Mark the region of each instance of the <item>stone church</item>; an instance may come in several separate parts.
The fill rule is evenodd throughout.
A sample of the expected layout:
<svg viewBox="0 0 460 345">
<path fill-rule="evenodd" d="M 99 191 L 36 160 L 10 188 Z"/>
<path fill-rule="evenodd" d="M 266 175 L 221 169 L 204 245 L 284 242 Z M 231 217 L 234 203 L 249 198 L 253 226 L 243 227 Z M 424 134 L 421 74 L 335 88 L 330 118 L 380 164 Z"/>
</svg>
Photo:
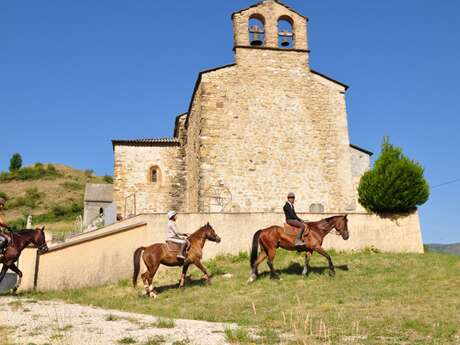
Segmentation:
<svg viewBox="0 0 460 345">
<path fill-rule="evenodd" d="M 303 212 L 348 212 L 359 211 L 356 188 L 360 177 L 369 167 L 371 152 L 350 144 L 345 96 L 347 85 L 312 69 L 309 62 L 308 19 L 282 2 L 275 0 L 266 0 L 232 14 L 235 63 L 199 72 L 187 112 L 177 116 L 173 136 L 168 138 L 113 140 L 114 162 L 114 197 L 118 211 L 124 218 L 134 214 L 165 212 L 172 209 L 182 212 L 281 212 L 287 193 L 291 191 L 297 195 L 297 210 Z"/>
</svg>

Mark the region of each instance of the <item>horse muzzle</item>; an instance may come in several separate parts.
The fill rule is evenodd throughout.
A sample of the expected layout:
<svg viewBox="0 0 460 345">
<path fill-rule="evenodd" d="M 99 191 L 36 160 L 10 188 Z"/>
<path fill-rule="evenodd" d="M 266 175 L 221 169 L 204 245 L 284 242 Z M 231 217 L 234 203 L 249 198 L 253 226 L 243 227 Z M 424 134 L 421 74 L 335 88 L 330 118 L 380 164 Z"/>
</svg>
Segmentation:
<svg viewBox="0 0 460 345">
<path fill-rule="evenodd" d="M 38 252 L 39 255 L 41 255 L 47 252 L 48 252 L 49 249 L 48 249 L 47 245 L 45 245 L 40 247 L 39 247 L 37 252 Z"/>
<path fill-rule="evenodd" d="M 216 236 L 215 242 L 218 243 L 220 243 L 221 242 L 221 238 L 218 236 Z"/>
</svg>

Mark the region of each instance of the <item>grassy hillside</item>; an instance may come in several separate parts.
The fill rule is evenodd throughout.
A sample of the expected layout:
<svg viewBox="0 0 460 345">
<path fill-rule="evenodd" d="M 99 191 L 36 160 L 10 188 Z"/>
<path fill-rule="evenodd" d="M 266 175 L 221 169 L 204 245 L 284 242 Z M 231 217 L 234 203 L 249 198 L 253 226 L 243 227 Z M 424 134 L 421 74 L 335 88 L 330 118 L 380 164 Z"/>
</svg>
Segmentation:
<svg viewBox="0 0 460 345">
<path fill-rule="evenodd" d="M 0 174 L 0 196 L 7 198 L 7 204 L 4 213 L 7 222 L 18 228 L 24 227 L 26 218 L 29 214 L 33 215 L 34 225 L 45 225 L 50 231 L 67 231 L 74 227 L 75 219 L 78 215 L 83 213 L 83 204 L 84 190 L 86 182 L 99 183 L 110 182 L 110 177 L 102 177 L 94 176 L 91 170 L 82 171 L 62 165 L 44 164 L 38 163 L 33 166 L 23 168 L 14 173 L 4 172 Z"/>
<path fill-rule="evenodd" d="M 271 280 L 266 273 L 254 283 L 248 284 L 249 267 L 247 255 L 220 257 L 206 263 L 213 275 L 212 285 L 206 286 L 200 282 L 201 273 L 195 268 L 191 269 L 191 280 L 183 291 L 176 288 L 181 270 L 168 268 L 160 272 L 155 284 L 161 295 L 155 300 L 143 297 L 142 282 L 135 290 L 128 279 L 115 284 L 102 287 L 26 294 L 24 298 L 49 299 L 61 299 L 72 302 L 128 311 L 138 312 L 172 318 L 185 318 L 238 323 L 239 329 L 226 332 L 228 339 L 234 344 L 351 344 L 355 345 L 400 344 L 412 345 L 423 344 L 453 345 L 460 343 L 460 257 L 434 253 L 422 254 L 389 254 L 366 252 L 349 254 L 333 253 L 333 258 L 338 268 L 336 278 L 330 278 L 327 272 L 325 259 L 314 255 L 312 261 L 313 269 L 307 279 L 300 275 L 303 259 L 300 255 L 280 251 L 274 264 L 281 272 L 282 281 Z M 263 263 L 262 274 L 266 267 Z"/>
<path fill-rule="evenodd" d="M 456 255 L 460 255 L 460 243 L 456 243 L 454 244 L 428 244 L 427 246 L 429 250 L 435 252 L 452 254 Z"/>
</svg>

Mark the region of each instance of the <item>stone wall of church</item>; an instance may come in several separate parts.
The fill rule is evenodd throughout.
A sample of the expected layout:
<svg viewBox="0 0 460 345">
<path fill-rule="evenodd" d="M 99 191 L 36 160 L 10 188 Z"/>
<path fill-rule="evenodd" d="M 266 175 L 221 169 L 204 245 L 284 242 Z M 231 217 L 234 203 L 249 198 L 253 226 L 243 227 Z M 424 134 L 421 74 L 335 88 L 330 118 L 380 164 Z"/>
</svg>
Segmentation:
<svg viewBox="0 0 460 345">
<path fill-rule="evenodd" d="M 190 113 L 194 115 L 189 117 L 187 125 L 187 136 L 184 144 L 185 160 L 187 169 L 186 180 L 186 192 L 184 196 L 185 198 L 188 212 L 197 212 L 199 208 L 198 204 L 199 202 L 199 194 L 200 172 L 199 166 L 201 157 L 200 148 L 200 141 L 202 121 L 201 115 L 202 111 L 202 106 L 201 101 L 203 85 L 201 84 L 196 91 Z"/>
<path fill-rule="evenodd" d="M 184 195 L 185 191 L 185 168 L 180 146 L 141 146 L 115 145 L 114 150 L 115 165 L 114 170 L 114 200 L 117 205 L 117 212 L 126 218 L 134 214 L 158 212 L 166 212 L 171 209 L 184 211 L 185 205 Z M 159 167 L 158 183 L 152 183 L 149 175 L 151 167 Z"/>
<path fill-rule="evenodd" d="M 199 164 L 199 211 L 209 211 L 211 191 L 217 191 L 215 197 L 224 199 L 223 211 L 236 211 L 254 212 L 280 210 L 288 191 L 293 191 L 298 195 L 297 210 L 307 211 L 312 203 L 323 203 L 326 212 L 354 210 L 356 200 L 353 185 L 344 92 L 344 87 L 313 73 L 307 68 L 307 53 L 289 51 L 236 48 L 236 65 L 202 75 L 200 102 L 201 108 L 199 119 L 201 126 Z M 193 111 L 189 120 L 199 121 Z"/>
</svg>

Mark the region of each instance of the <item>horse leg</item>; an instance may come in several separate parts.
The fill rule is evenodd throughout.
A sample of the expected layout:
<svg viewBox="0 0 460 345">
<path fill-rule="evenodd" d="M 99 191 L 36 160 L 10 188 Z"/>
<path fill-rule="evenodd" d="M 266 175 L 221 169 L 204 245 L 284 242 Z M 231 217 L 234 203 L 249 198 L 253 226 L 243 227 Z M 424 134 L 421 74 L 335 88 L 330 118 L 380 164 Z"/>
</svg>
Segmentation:
<svg viewBox="0 0 460 345">
<path fill-rule="evenodd" d="M 148 273 L 148 292 L 149 296 L 155 298 L 157 297 L 157 293 L 155 291 L 153 284 L 153 279 L 160 265 L 160 262 L 154 262 L 154 264 L 153 266 L 149 268 Z"/>
<path fill-rule="evenodd" d="M 185 263 L 184 263 L 180 280 L 179 284 L 179 288 L 183 288 L 185 284 L 185 280 L 186 274 L 190 264 L 187 262 Z"/>
<path fill-rule="evenodd" d="M 309 264 L 312 253 L 311 251 L 307 251 L 305 257 L 305 263 L 304 268 L 302 272 L 302 275 L 306 277 L 310 268 Z"/>
<path fill-rule="evenodd" d="M 202 264 L 200 260 L 196 261 L 198 262 L 194 262 L 195 266 L 196 266 L 202 271 L 204 275 L 203 277 L 206 283 L 210 284 L 210 279 L 208 273 L 206 269 Z"/>
<path fill-rule="evenodd" d="M 15 286 L 12 291 L 13 294 L 15 295 L 21 283 L 22 278 L 23 274 L 22 273 L 17 266 L 13 263 L 10 267 L 10 269 L 18 275 L 18 280 Z"/>
<path fill-rule="evenodd" d="M 2 269 L 0 273 L 0 283 L 3 280 L 9 267 L 4 263 L 2 267 Z"/>
<path fill-rule="evenodd" d="M 319 248 L 315 248 L 315 251 L 319 253 L 319 254 L 323 256 L 327 259 L 329 264 L 330 276 L 335 276 L 335 268 L 333 264 L 332 260 L 330 256 L 322 247 L 317 247 Z"/>
<path fill-rule="evenodd" d="M 273 279 L 279 279 L 279 275 L 276 272 L 274 268 L 273 263 L 276 253 L 276 249 L 274 248 L 270 248 L 268 251 L 268 259 L 267 263 L 270 269 L 271 277 Z"/>
<path fill-rule="evenodd" d="M 250 283 L 254 282 L 257 278 L 258 274 L 258 266 L 265 260 L 267 256 L 266 252 L 262 249 L 260 252 L 258 257 L 256 261 L 253 266 L 251 274 L 248 280 L 249 284 Z"/>
</svg>

